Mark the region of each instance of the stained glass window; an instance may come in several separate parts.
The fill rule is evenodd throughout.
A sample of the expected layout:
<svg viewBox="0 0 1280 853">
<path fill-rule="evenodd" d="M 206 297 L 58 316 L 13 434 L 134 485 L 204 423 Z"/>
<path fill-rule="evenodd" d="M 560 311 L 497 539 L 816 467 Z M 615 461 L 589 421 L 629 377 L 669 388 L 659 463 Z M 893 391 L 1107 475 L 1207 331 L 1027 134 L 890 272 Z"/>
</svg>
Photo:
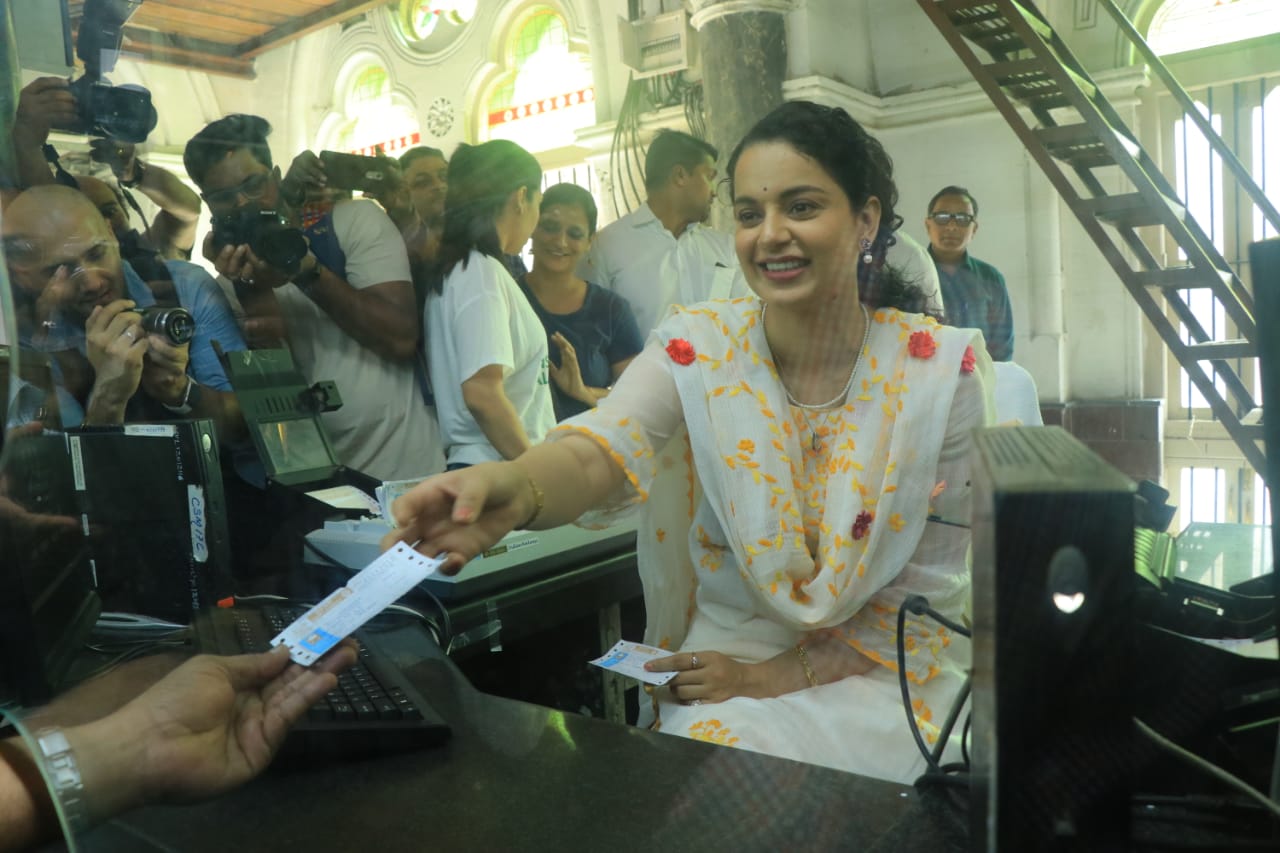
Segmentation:
<svg viewBox="0 0 1280 853">
<path fill-rule="evenodd" d="M 393 155 L 399 150 L 420 142 L 419 120 L 413 105 L 402 95 L 394 92 L 393 81 L 387 68 L 366 54 L 351 60 L 344 72 L 338 75 L 339 89 L 335 100 L 342 105 L 341 118 L 331 125 L 325 144 L 328 149 L 371 155 L 380 147 L 386 153 Z"/>
<path fill-rule="evenodd" d="M 552 8 L 537 6 L 528 11 L 515 27 L 507 43 L 506 71 L 488 99 L 488 130 L 490 137 L 513 139 L 531 150 L 546 150 L 572 144 L 574 130 L 595 123 L 594 90 L 589 59 L 584 52 L 574 50 L 564 18 Z"/>
<path fill-rule="evenodd" d="M 423 52 L 432 52 L 440 50 L 457 38 L 476 13 L 477 0 L 402 0 L 394 11 L 396 24 L 401 36 L 408 45 Z"/>
</svg>

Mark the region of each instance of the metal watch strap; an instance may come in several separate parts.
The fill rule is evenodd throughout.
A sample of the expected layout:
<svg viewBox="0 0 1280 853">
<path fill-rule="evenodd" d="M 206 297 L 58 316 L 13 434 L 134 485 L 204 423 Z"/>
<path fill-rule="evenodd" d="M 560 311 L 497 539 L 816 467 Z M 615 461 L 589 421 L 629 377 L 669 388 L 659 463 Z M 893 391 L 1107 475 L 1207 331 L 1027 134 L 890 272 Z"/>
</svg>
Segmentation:
<svg viewBox="0 0 1280 853">
<path fill-rule="evenodd" d="M 183 415 L 189 414 L 193 408 L 191 400 L 194 386 L 196 386 L 195 380 L 188 375 L 187 377 L 188 381 L 183 397 L 182 402 L 178 405 L 174 406 L 162 402 L 161 405 L 170 412 Z"/>
<path fill-rule="evenodd" d="M 77 834 L 89 828 L 90 820 L 84 785 L 77 762 L 67 739 L 61 729 L 52 727 L 40 729 L 33 734 L 39 747 L 46 779 L 51 786 L 51 793 L 62 818 L 70 831 Z"/>
</svg>

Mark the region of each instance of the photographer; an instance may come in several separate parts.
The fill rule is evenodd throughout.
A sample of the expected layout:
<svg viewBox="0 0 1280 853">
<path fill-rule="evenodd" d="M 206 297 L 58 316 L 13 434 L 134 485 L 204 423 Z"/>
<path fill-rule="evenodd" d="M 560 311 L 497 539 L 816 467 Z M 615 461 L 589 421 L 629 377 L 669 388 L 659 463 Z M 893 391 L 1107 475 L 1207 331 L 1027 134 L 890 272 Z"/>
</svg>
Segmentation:
<svg viewBox="0 0 1280 853">
<path fill-rule="evenodd" d="M 200 198 L 174 174 L 140 159 L 133 143 L 110 138 L 97 138 L 90 141 L 92 158 L 109 166 L 122 188 L 136 189 L 161 208 L 150 224 L 143 222 L 145 233 L 140 235 L 134 229 L 134 240 L 143 250 L 151 250 L 168 259 L 190 259 L 201 208 Z M 82 121 L 79 105 L 66 79 L 42 76 L 28 84 L 20 94 L 13 135 L 21 186 L 26 187 L 55 183 L 55 178 L 47 161 L 44 149 L 51 129 L 77 129 Z M 129 213 L 122 207 L 123 218 L 128 232 Z"/>
<path fill-rule="evenodd" d="M 308 188 L 326 185 L 323 167 L 313 152 L 300 153 L 283 179 L 266 142 L 271 125 L 257 116 L 232 115 L 211 123 L 188 142 L 183 161 L 213 215 L 214 229 L 203 251 L 232 287 L 245 312 L 245 335 L 256 345 L 273 345 L 272 337 L 285 339 L 307 381 L 334 380 L 343 398 L 343 407 L 322 417 L 342 463 L 381 479 L 405 479 L 442 470 L 443 456 L 435 414 L 427 407 L 415 367 L 419 328 L 406 250 L 399 233 L 384 211 L 373 200 L 341 200 L 306 229 L 300 229 L 299 206 Z"/>
<path fill-rule="evenodd" d="M 37 186 L 22 193 L 4 210 L 3 233 L 5 257 L 13 287 L 21 346 L 50 354 L 63 426 L 104 425 L 178 417 L 214 419 L 223 442 L 232 442 L 244 434 L 243 418 L 212 345 L 215 340 L 228 352 L 246 349 L 222 292 L 202 269 L 184 262 L 168 261 L 168 269 L 184 313 L 164 329 L 144 320 L 142 312 L 155 304 L 155 296 L 121 255 L 109 225 L 89 199 L 70 187 Z"/>
</svg>

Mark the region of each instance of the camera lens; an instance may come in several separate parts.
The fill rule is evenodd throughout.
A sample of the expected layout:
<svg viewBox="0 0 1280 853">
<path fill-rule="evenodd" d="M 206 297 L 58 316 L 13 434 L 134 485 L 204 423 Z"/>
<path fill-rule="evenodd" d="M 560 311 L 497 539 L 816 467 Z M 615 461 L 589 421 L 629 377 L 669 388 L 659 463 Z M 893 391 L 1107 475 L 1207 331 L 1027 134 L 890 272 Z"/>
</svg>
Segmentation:
<svg viewBox="0 0 1280 853">
<path fill-rule="evenodd" d="M 138 310 L 142 317 L 142 326 L 149 333 L 163 334 L 171 343 L 178 346 L 191 342 L 195 331 L 195 322 L 191 313 L 184 308 L 179 307 L 167 308 L 150 307 Z"/>
</svg>

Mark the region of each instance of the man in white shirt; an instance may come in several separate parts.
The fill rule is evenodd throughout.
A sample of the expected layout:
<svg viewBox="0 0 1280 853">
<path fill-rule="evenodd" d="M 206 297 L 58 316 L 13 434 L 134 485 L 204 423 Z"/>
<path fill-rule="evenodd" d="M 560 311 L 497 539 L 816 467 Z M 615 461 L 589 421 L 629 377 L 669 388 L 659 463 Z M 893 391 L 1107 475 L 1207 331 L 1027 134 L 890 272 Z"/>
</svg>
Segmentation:
<svg viewBox="0 0 1280 853">
<path fill-rule="evenodd" d="M 334 380 L 344 405 L 322 418 L 342 464 L 383 480 L 413 478 L 443 471 L 444 463 L 438 423 L 425 401 L 423 377 L 416 370 L 420 329 L 405 245 L 398 230 L 380 206 L 369 200 L 344 200 L 304 230 L 308 242 L 300 260 L 259 257 L 253 246 L 270 255 L 261 235 L 279 232 L 279 226 L 265 226 L 263 214 L 276 214 L 296 229 L 300 217 L 267 147 L 268 122 L 256 116 L 232 115 L 209 124 L 188 143 L 183 161 L 214 216 L 215 226 L 204 252 L 233 287 L 245 313 L 245 335 L 252 345 L 277 345 L 286 341 L 303 375 L 311 382 Z M 323 184 L 323 173 L 314 154 L 302 152 L 284 182 L 307 184 Z M 239 218 L 245 234 L 219 246 L 220 223 Z"/>
<path fill-rule="evenodd" d="M 750 293 L 738 262 L 732 236 L 705 226 L 715 195 L 717 150 L 707 142 L 681 132 L 663 129 L 655 136 L 646 153 L 645 170 L 647 200 L 642 206 L 599 231 L 579 271 L 580 276 L 627 299 L 643 336 L 657 326 L 673 303 L 686 305 L 710 299 L 743 296 Z"/>
</svg>

